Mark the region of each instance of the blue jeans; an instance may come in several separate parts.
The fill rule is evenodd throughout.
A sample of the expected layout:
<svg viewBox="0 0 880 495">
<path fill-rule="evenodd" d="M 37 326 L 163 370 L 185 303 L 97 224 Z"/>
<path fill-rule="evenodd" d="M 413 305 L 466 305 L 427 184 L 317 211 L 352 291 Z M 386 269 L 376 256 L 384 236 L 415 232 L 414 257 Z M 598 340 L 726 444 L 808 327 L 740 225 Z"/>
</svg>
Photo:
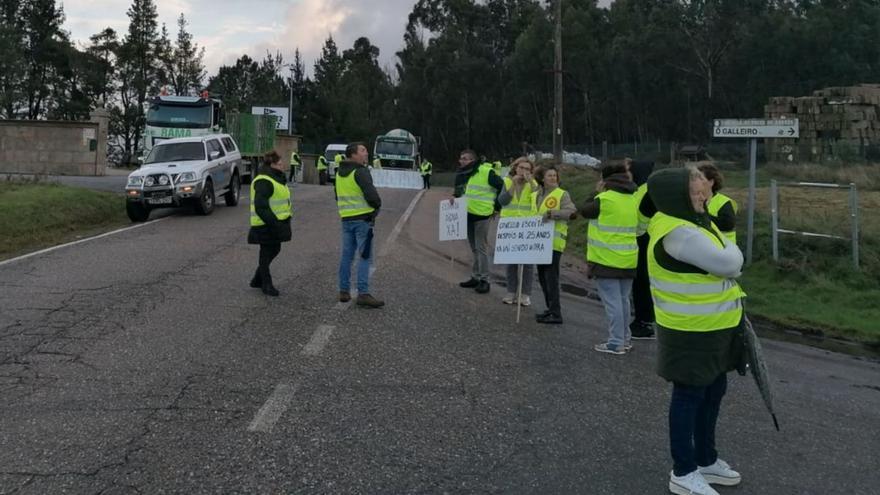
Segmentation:
<svg viewBox="0 0 880 495">
<path fill-rule="evenodd" d="M 369 284 L 370 266 L 373 258 L 372 239 L 371 233 L 373 228 L 370 222 L 362 220 L 354 220 L 350 221 L 342 221 L 342 254 L 338 274 L 340 292 L 350 292 L 351 267 L 356 253 L 358 254 L 357 277 L 357 286 L 358 294 L 367 294 L 369 290 Z M 366 249 L 368 254 L 366 258 L 362 257 Z"/>
<path fill-rule="evenodd" d="M 673 388 L 669 414 L 670 447 L 673 460 L 673 471 L 676 476 L 682 476 L 694 471 L 700 466 L 708 466 L 716 463 L 717 455 L 715 447 L 715 429 L 721 401 L 727 390 L 727 373 L 722 373 L 711 385 L 700 387 L 673 383 Z"/>
<path fill-rule="evenodd" d="M 608 345 L 617 348 L 621 348 L 630 341 L 631 336 L 629 327 L 630 311 L 630 294 L 632 290 L 633 279 L 597 278 L 596 282 L 600 298 L 604 307 L 609 327 L 609 334 Z"/>
</svg>

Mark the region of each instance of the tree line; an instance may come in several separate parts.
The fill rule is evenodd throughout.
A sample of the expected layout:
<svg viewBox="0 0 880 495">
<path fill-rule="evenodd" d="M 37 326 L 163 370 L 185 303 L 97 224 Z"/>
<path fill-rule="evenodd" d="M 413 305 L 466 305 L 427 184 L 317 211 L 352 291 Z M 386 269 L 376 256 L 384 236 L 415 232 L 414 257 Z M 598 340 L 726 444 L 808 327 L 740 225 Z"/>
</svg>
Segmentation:
<svg viewBox="0 0 880 495">
<path fill-rule="evenodd" d="M 305 142 L 317 148 L 334 141 L 366 140 L 399 126 L 421 137 L 426 155 L 443 161 L 467 146 L 492 156 L 515 155 L 524 142 L 546 148 L 552 140 L 553 96 L 553 2 L 530 0 L 418 0 L 409 14 L 402 43 L 393 68 L 380 67 L 379 49 L 363 36 L 342 50 L 330 36 L 309 73 L 298 49 L 288 64 L 278 52 L 257 60 L 245 55 L 205 80 L 202 50 L 195 45 L 181 14 L 175 40 L 158 22 L 154 0 L 133 0 L 128 12 L 130 29 L 121 37 L 109 28 L 92 36 L 86 49 L 75 48 L 62 28 L 63 13 L 54 0 L 0 0 L 0 114 L 5 118 L 85 118 L 91 108 L 105 104 L 113 116 L 112 131 L 130 154 L 138 149 L 146 98 L 166 85 L 176 94 L 193 94 L 204 87 L 223 98 L 227 109 L 249 111 L 251 106 L 286 106 L 293 88 L 295 123 Z M 806 95 L 821 87 L 880 81 L 880 0 L 616 0 L 608 7 L 600 7 L 595 0 L 563 0 L 564 143 L 582 144 L 664 140 L 699 142 L 708 140 L 713 117 L 760 117 L 769 96 Z"/>
</svg>

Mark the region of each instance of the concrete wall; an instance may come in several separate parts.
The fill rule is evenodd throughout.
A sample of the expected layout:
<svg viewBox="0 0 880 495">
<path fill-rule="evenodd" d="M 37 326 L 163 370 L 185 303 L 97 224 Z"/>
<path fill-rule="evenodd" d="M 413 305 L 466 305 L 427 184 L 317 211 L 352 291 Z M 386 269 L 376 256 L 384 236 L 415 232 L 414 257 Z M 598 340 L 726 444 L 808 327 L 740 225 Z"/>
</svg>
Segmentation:
<svg viewBox="0 0 880 495">
<path fill-rule="evenodd" d="M 101 109 L 92 115 L 92 122 L 0 120 L 0 173 L 63 175 L 104 175 L 107 164 L 106 150 L 109 115 Z"/>
</svg>

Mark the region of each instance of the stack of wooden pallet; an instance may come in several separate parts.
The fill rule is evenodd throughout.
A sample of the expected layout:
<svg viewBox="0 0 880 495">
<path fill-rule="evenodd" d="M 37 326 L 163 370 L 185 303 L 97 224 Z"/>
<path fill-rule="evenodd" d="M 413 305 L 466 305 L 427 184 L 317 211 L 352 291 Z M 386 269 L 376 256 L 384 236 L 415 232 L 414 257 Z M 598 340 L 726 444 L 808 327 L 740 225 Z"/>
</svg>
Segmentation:
<svg viewBox="0 0 880 495">
<path fill-rule="evenodd" d="M 863 84 L 858 86 L 848 87 L 832 87 L 814 91 L 812 96 L 802 97 L 771 97 L 765 108 L 765 118 L 799 118 L 800 139 L 774 139 L 767 142 L 768 158 L 772 160 L 805 159 L 820 159 L 835 148 L 845 147 L 856 151 L 872 144 L 880 144 L 880 122 L 878 118 L 880 103 L 880 84 Z"/>
</svg>

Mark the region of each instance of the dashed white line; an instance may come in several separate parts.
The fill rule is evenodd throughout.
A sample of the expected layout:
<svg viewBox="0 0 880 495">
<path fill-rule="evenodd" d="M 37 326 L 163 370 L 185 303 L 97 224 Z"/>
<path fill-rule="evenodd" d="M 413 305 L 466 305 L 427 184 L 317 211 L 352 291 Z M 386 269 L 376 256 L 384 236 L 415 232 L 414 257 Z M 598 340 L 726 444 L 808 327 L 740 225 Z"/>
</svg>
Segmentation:
<svg viewBox="0 0 880 495">
<path fill-rule="evenodd" d="M 99 239 L 127 231 L 144 227 L 167 219 L 172 217 L 163 217 L 158 219 L 140 224 L 119 229 L 83 239 L 51 247 L 14 258 L 0 262 L 0 266 L 12 263 L 67 247 Z"/>
<path fill-rule="evenodd" d="M 335 329 L 335 326 L 329 325 L 319 325 L 317 329 L 310 340 L 302 350 L 302 354 L 308 356 L 315 356 L 321 353 L 321 352 L 328 342 L 332 333 Z"/>
<path fill-rule="evenodd" d="M 275 388 L 272 394 L 266 402 L 257 413 L 247 430 L 253 432 L 270 432 L 280 417 L 287 409 L 297 388 L 296 384 L 280 383 Z"/>
</svg>

